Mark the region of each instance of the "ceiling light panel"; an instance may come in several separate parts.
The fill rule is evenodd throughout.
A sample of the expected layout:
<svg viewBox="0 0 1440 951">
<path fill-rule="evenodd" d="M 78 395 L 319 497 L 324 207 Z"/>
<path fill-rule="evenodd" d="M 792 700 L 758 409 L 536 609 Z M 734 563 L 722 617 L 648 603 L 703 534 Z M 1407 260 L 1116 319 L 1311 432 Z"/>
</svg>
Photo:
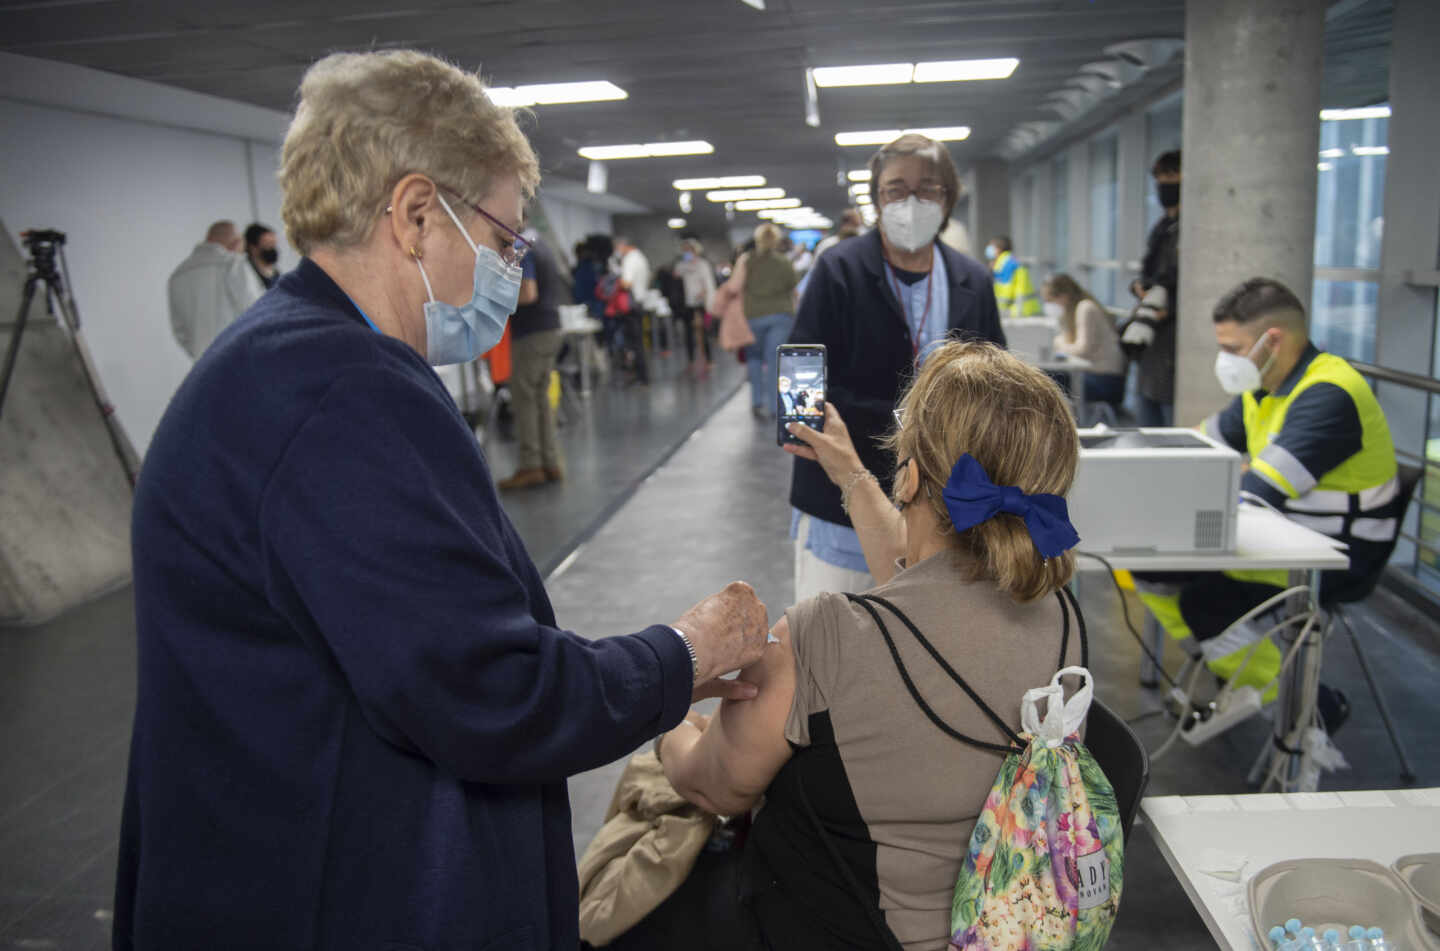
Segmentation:
<svg viewBox="0 0 1440 951">
<path fill-rule="evenodd" d="M 786 197 L 784 188 L 773 187 L 769 188 L 733 189 L 712 191 L 705 193 L 708 201 L 719 203 L 763 199 L 778 199 Z"/>
<path fill-rule="evenodd" d="M 684 228 L 688 221 L 684 218 L 670 218 L 667 223 L 669 228 L 678 230 Z"/>
<path fill-rule="evenodd" d="M 675 189 L 681 191 L 701 191 L 709 189 L 740 188 L 762 187 L 766 185 L 766 180 L 763 176 L 755 175 L 742 175 L 702 178 L 695 178 L 675 180 L 672 184 Z"/>
<path fill-rule="evenodd" d="M 799 198 L 780 198 L 778 199 L 736 201 L 735 209 L 741 211 L 751 211 L 785 209 L 799 208 L 802 204 Z"/>
<path fill-rule="evenodd" d="M 918 134 L 926 136 L 937 141 L 960 141 L 969 137 L 971 130 L 968 126 L 921 128 L 900 130 L 896 129 L 837 133 L 834 138 L 838 146 L 875 146 L 888 144 L 904 134 Z"/>
<path fill-rule="evenodd" d="M 911 82 L 914 66 L 910 63 L 895 63 L 854 66 L 814 68 L 812 72 L 816 86 L 823 88 L 855 86 L 884 85 L 905 84 Z"/>
<path fill-rule="evenodd" d="M 486 91 L 492 101 L 501 106 L 513 107 L 623 100 L 628 98 L 628 92 L 608 81 L 587 81 L 581 82 L 525 85 L 513 87 L 492 87 Z"/>
<path fill-rule="evenodd" d="M 1348 120 L 1382 118 L 1389 118 L 1392 112 L 1388 105 L 1377 106 L 1346 109 L 1323 109 L 1320 113 L 1321 120 Z"/>
<path fill-rule="evenodd" d="M 915 65 L 913 81 L 917 83 L 994 80 L 1004 79 L 1012 75 L 1019 64 L 1018 58 L 1007 58 L 962 60 L 919 63 Z"/>
<path fill-rule="evenodd" d="M 710 143 L 702 141 L 676 142 L 583 147 L 577 151 L 582 157 L 596 161 L 711 154 L 715 150 Z"/>
<path fill-rule="evenodd" d="M 850 182 L 869 182 L 871 179 L 871 173 L 869 169 L 861 169 L 849 171 L 847 176 Z"/>
</svg>

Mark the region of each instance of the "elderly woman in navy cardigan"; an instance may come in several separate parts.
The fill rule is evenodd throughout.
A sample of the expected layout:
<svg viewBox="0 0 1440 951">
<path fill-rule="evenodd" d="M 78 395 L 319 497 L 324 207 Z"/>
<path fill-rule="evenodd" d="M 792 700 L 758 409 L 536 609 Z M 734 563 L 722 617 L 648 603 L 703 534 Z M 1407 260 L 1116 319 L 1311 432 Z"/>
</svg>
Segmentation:
<svg viewBox="0 0 1440 951">
<path fill-rule="evenodd" d="M 178 391 L 152 442 L 136 492 L 133 533 L 140 686 L 120 844 L 114 935 L 115 948 L 514 949 L 577 947 L 577 885 L 565 777 L 615 759 L 678 723 L 698 696 L 751 697 L 753 688 L 714 678 L 758 660 L 764 649 L 766 612 L 750 587 L 736 583 L 674 622 L 595 642 L 558 629 L 539 575 L 499 504 L 483 455 L 432 366 L 469 361 L 498 341 L 519 294 L 522 204 L 538 183 L 537 160 L 510 112 L 491 103 L 479 78 L 416 51 L 331 55 L 308 70 L 282 154 L 283 222 L 304 261 L 207 350 Z"/>
</svg>

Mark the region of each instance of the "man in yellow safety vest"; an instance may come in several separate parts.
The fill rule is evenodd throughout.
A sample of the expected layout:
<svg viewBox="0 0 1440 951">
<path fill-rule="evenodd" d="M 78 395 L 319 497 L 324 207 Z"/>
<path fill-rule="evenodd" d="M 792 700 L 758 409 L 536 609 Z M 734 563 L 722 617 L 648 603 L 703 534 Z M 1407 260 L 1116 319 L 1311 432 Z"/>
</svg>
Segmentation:
<svg viewBox="0 0 1440 951">
<path fill-rule="evenodd" d="M 1001 235 L 991 239 L 985 249 L 985 255 L 992 268 L 995 294 L 1000 316 L 1004 318 L 1034 317 L 1042 314 L 1042 307 L 1038 292 L 1031 280 L 1028 269 L 1019 263 L 1013 254 L 1013 245 L 1009 236 Z"/>
<path fill-rule="evenodd" d="M 1323 574 L 1320 599 L 1347 599 L 1347 593 L 1364 591 L 1383 568 L 1386 554 L 1401 517 L 1396 456 L 1384 413 L 1365 379 L 1344 359 L 1316 348 L 1309 338 L 1303 305 L 1288 288 L 1276 281 L 1254 277 L 1222 297 L 1213 314 L 1219 352 L 1215 369 L 1221 384 L 1235 399 L 1203 424 L 1207 434 L 1250 456 L 1241 492 L 1282 512 L 1286 517 L 1347 544 L 1350 569 Z M 1264 689 L 1272 684 L 1282 662 L 1278 649 L 1267 640 L 1244 662 L 1259 632 L 1231 623 L 1288 585 L 1285 571 L 1238 571 L 1219 574 L 1149 574 L 1139 577 L 1142 599 L 1173 638 L 1194 638 L 1210 669 L 1221 677 Z M 1332 733 L 1344 716 L 1344 696 L 1321 685 L 1320 709 Z"/>
</svg>

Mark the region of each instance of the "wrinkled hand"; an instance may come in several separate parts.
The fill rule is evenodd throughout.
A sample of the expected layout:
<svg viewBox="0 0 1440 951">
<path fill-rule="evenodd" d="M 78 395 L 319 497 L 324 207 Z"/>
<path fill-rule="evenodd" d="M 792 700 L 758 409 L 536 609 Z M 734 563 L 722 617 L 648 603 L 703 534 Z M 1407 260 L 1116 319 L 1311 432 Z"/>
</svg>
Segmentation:
<svg viewBox="0 0 1440 951">
<path fill-rule="evenodd" d="M 751 586 L 743 582 L 732 582 L 726 588 L 695 605 L 671 625 L 686 634 L 696 651 L 698 668 L 692 700 L 719 697 L 730 699 L 751 699 L 755 694 L 755 686 L 740 681 L 716 680 L 723 674 L 746 667 L 760 660 L 765 648 L 768 629 L 767 610 Z"/>
<path fill-rule="evenodd" d="M 783 447 L 786 452 L 820 464 L 832 482 L 840 486 L 857 470 L 864 468 L 841 416 L 832 403 L 826 402 L 824 431 L 818 431 L 806 425 L 794 423 L 788 425 L 787 430 L 801 440 L 804 445 L 787 444 Z"/>
</svg>

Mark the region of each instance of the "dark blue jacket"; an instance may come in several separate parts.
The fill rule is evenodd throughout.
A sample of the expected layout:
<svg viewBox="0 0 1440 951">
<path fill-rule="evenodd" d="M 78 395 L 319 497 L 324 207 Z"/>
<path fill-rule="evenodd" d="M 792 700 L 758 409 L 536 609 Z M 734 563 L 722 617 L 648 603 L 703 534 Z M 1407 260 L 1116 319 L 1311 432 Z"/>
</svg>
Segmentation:
<svg viewBox="0 0 1440 951">
<path fill-rule="evenodd" d="M 139 644 L 139 692 L 119 854 L 114 940 L 117 949 L 375 949 L 379 951 L 470 951 L 577 947 L 577 883 L 565 777 L 619 758 L 684 717 L 691 689 L 690 659 L 678 638 L 665 627 L 593 642 L 558 629 L 539 575 L 502 509 L 477 443 L 438 377 L 409 346 L 370 330 L 359 311 L 321 269 L 307 259 L 216 340 L 173 398 L 146 456 L 135 499 L 132 541 Z"/>
<path fill-rule="evenodd" d="M 826 395 L 843 417 L 862 461 L 889 492 L 895 461 L 880 443 L 893 426 L 893 411 L 914 370 L 914 352 L 904 312 L 886 278 L 881 237 L 877 229 L 830 247 L 816 262 L 800 304 L 789 343 L 821 343 L 827 347 L 828 369 Z M 935 247 L 944 258 L 949 288 L 948 334 L 956 338 L 989 341 L 1006 346 L 990 274 L 985 267 L 936 240 Z M 803 512 L 835 524 L 851 525 L 841 506 L 840 490 L 817 463 L 797 458 L 793 468 L 791 504 Z"/>
</svg>

